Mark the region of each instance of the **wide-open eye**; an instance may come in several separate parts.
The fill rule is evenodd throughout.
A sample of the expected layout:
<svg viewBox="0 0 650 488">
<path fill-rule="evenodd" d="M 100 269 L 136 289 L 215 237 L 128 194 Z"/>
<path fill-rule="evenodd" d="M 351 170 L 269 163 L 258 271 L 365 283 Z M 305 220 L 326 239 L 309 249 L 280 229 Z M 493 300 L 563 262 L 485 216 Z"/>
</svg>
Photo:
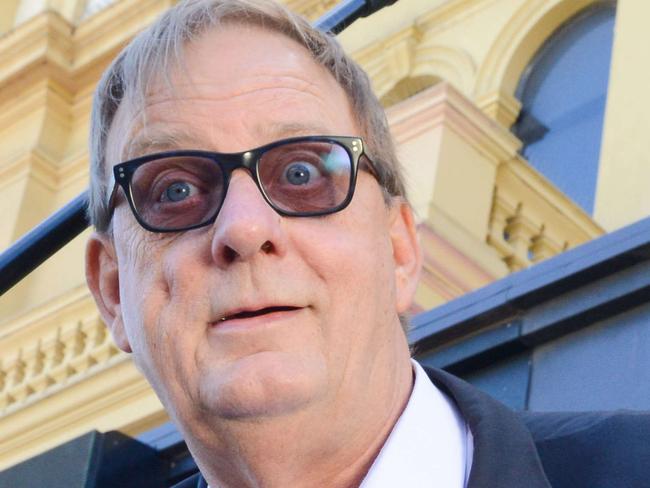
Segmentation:
<svg viewBox="0 0 650 488">
<path fill-rule="evenodd" d="M 287 165 L 284 170 L 284 178 L 290 185 L 306 185 L 322 176 L 320 170 L 314 165 L 308 162 L 297 161 Z"/>
<path fill-rule="evenodd" d="M 221 168 L 210 159 L 194 155 L 162 157 L 145 163 L 138 167 L 132 176 L 131 187 L 133 203 L 140 218 L 149 225 L 158 229 L 176 229 L 201 224 L 215 215 L 223 199 L 224 181 Z"/>
<path fill-rule="evenodd" d="M 341 204 L 349 193 L 352 171 L 351 158 L 344 147 L 332 141 L 307 139 L 287 142 L 271 148 L 261 156 L 258 165 L 258 177 L 266 195 L 275 207 L 289 213 L 315 213 L 322 212 Z"/>
<path fill-rule="evenodd" d="M 178 202 L 186 199 L 194 195 L 199 191 L 197 187 L 191 183 L 184 181 L 176 181 L 168 186 L 162 194 L 161 197 L 161 201 Z"/>
</svg>

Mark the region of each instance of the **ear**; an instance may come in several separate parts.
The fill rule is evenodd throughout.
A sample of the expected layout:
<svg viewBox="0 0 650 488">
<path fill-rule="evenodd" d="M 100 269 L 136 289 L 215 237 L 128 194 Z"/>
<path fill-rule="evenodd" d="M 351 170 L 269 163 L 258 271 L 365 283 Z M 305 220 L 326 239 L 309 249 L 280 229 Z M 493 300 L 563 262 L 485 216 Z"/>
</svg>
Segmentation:
<svg viewBox="0 0 650 488">
<path fill-rule="evenodd" d="M 407 312 L 411 306 L 419 280 L 422 260 L 420 247 L 412 210 L 409 204 L 400 199 L 396 199 L 391 205 L 390 237 L 392 244 L 395 269 L 396 299 L 396 309 L 399 314 Z"/>
<path fill-rule="evenodd" d="M 128 354 L 132 351 L 125 331 L 120 302 L 118 263 L 113 243 L 109 237 L 95 232 L 89 238 L 86 248 L 86 278 L 88 286 L 95 300 L 102 318 L 109 329 L 117 346 Z"/>
</svg>

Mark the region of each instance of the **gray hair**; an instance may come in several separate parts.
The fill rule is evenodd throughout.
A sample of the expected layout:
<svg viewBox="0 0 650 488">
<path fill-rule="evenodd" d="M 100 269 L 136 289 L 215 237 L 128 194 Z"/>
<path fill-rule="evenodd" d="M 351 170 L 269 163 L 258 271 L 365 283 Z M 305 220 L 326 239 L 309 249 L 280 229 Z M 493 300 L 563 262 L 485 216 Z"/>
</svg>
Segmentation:
<svg viewBox="0 0 650 488">
<path fill-rule="evenodd" d="M 405 197 L 404 183 L 383 108 L 373 92 L 367 75 L 345 52 L 333 36 L 313 28 L 306 20 L 272 0 L 185 0 L 165 12 L 154 24 L 134 38 L 118 56 L 104 73 L 94 95 L 90 133 L 90 189 L 89 218 L 98 232 L 108 232 L 110 220 L 106 162 L 107 138 L 118 109 L 124 101 L 131 111 L 144 105 L 148 88 L 162 77 L 166 77 L 173 67 L 182 63 L 182 51 L 185 45 L 200 37 L 206 31 L 227 23 L 237 23 L 259 26 L 282 34 L 298 42 L 310 52 L 315 61 L 326 68 L 345 91 L 350 101 L 366 144 L 366 152 L 376 166 L 377 178 L 389 201 L 391 197 Z"/>
</svg>

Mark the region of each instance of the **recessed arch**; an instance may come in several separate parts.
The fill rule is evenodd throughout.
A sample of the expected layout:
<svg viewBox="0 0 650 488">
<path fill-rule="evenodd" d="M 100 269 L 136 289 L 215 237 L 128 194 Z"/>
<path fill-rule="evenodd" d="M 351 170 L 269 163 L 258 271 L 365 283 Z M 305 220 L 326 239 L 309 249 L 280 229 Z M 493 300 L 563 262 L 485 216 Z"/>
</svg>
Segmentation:
<svg viewBox="0 0 650 488">
<path fill-rule="evenodd" d="M 516 95 L 523 105 L 512 131 L 524 144 L 522 153 L 528 162 L 588 213 L 592 213 L 598 176 L 600 145 L 607 95 L 616 11 L 614 2 L 599 2 L 581 11 L 556 30 L 531 61 L 521 77 Z"/>
<path fill-rule="evenodd" d="M 415 77 L 426 74 L 437 76 L 439 79 L 444 80 L 466 95 L 470 95 L 471 85 L 473 80 L 476 75 L 476 64 L 472 57 L 465 51 L 448 47 L 436 45 L 431 46 L 420 45 L 416 52 L 414 66 L 412 73 Z"/>
<path fill-rule="evenodd" d="M 556 0 L 549 2 L 541 2 L 534 0 L 529 0 L 518 9 L 499 34 L 484 61 L 478 71 L 474 92 L 475 98 L 479 98 L 493 93 L 503 93 L 507 95 L 514 96 L 520 77 L 528 64 L 542 45 L 561 25 L 583 9 L 602 0 Z"/>
<path fill-rule="evenodd" d="M 440 81 L 444 81 L 452 85 L 457 89 L 467 95 L 471 89 L 471 83 L 476 73 L 476 66 L 472 58 L 466 53 L 462 51 L 443 46 L 437 46 L 418 45 L 412 55 L 412 59 L 408 64 L 410 68 L 407 74 L 398 78 L 393 78 L 381 88 L 377 90 L 380 99 L 385 106 L 391 106 L 421 91 L 434 85 Z"/>
</svg>

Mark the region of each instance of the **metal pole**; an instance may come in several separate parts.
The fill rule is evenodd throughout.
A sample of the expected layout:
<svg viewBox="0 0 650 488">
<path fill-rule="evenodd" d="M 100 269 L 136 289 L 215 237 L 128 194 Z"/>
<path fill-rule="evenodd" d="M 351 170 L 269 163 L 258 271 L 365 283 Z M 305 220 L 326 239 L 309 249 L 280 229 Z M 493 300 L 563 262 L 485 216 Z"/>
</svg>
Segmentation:
<svg viewBox="0 0 650 488">
<path fill-rule="evenodd" d="M 0 296 L 83 231 L 89 225 L 86 219 L 87 193 L 85 191 L 49 217 L 49 218 L 27 233 L 0 255 Z"/>
<path fill-rule="evenodd" d="M 21 238 L 0 255 L 0 295 L 2 295 L 89 226 L 86 216 L 86 211 L 88 200 L 87 190 L 85 191 Z M 335 33 L 339 33 L 358 18 L 367 16 L 386 6 L 393 4 L 397 0 L 345 0 L 315 22 L 315 26 L 319 29 Z"/>
<path fill-rule="evenodd" d="M 382 8 L 393 4 L 397 0 L 348 0 L 340 3 L 335 7 L 316 21 L 315 26 L 319 29 L 337 34 L 343 30 L 360 17 L 365 17 L 374 13 Z"/>
</svg>

